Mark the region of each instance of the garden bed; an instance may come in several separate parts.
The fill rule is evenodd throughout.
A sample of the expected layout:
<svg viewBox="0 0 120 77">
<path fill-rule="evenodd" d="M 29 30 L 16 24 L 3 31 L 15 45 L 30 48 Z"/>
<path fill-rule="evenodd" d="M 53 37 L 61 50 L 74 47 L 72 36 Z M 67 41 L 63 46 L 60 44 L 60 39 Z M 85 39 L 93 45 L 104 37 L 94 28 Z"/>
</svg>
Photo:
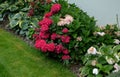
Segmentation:
<svg viewBox="0 0 120 77">
<path fill-rule="evenodd" d="M 70 66 L 70 69 L 77 75 L 79 75 L 85 77 L 94 77 L 92 76 L 103 77 L 107 76 L 111 73 L 114 74 L 114 72 L 118 72 L 120 69 L 120 65 L 119 67 L 120 61 L 120 44 L 120 32 L 119 28 L 117 24 L 113 25 L 99 26 L 96 25 L 96 21 L 93 16 L 92 18 L 85 12 L 79 8 L 74 4 L 69 4 L 67 1 L 63 0 L 55 0 L 57 1 L 53 2 L 50 0 L 45 1 L 41 0 L 42 1 L 34 0 L 36 1 L 28 2 L 21 1 L 15 2 L 10 2 L 5 1 L 0 7 L 1 12 L 0 17 L 1 19 L 8 15 L 8 17 L 9 23 L 5 18 L 5 22 L 3 19 L 3 26 L 0 27 L 2 27 L 13 33 L 14 33 L 24 40 L 26 42 L 32 46 L 33 46 L 45 55 L 58 61 L 64 64 L 65 65 Z M 8 22 L 8 25 L 5 24 Z M 8 6 L 12 4 L 10 7 Z"/>
</svg>

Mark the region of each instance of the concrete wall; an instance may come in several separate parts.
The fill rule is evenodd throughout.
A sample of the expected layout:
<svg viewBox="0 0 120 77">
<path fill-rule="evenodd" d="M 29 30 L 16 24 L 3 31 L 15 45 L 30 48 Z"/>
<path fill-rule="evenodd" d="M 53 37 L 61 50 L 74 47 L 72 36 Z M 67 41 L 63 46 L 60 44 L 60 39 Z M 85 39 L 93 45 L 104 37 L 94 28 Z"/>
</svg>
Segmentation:
<svg viewBox="0 0 120 77">
<path fill-rule="evenodd" d="M 88 13 L 88 15 L 93 16 L 94 16 L 97 21 L 98 19 L 97 24 L 101 26 L 103 26 L 101 25 L 112 24 L 116 24 L 117 23 L 116 18 L 116 14 L 118 14 L 119 24 L 120 22 L 120 0 L 67 0 L 71 3 L 74 3 L 79 7 Z"/>
</svg>

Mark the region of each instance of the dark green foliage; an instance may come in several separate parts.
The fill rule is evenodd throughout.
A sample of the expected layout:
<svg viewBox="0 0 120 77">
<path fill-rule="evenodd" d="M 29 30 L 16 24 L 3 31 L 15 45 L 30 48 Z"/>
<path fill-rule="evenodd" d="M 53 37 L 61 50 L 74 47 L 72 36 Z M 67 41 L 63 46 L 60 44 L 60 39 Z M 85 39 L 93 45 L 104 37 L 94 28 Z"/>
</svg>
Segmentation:
<svg viewBox="0 0 120 77">
<path fill-rule="evenodd" d="M 120 77 L 120 71 L 117 72 L 113 73 L 112 73 L 108 76 L 105 77 Z"/>
</svg>

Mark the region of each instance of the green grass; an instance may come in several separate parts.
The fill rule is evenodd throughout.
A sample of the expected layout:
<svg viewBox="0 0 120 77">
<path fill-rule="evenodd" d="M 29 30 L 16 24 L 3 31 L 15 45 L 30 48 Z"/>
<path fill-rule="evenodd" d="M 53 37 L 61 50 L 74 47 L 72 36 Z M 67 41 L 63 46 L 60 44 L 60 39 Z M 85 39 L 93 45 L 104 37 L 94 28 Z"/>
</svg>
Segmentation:
<svg viewBox="0 0 120 77">
<path fill-rule="evenodd" d="M 0 77 L 74 77 L 76 76 L 61 64 L 58 62 L 48 58 L 49 57 L 45 57 L 42 53 L 35 49 L 29 46 L 20 39 L 17 37 L 13 35 L 8 32 L 4 31 L 5 30 L 0 29 Z"/>
</svg>

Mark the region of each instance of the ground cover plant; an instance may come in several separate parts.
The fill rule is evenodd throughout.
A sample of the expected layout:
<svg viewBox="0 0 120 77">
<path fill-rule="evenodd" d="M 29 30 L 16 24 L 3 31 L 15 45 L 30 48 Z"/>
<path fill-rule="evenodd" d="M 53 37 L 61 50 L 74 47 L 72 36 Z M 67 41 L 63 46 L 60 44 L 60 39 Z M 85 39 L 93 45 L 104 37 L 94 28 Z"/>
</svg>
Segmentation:
<svg viewBox="0 0 120 77">
<path fill-rule="evenodd" d="M 96 25 L 96 20 L 92 17 L 91 17 L 85 12 L 74 4 L 70 4 L 65 0 L 57 0 L 53 1 L 49 0 L 43 1 L 45 0 L 33 0 L 35 1 L 30 1 L 22 2 L 23 4 L 27 4 L 23 7 L 18 9 L 20 10 L 18 11 L 11 11 L 10 8 L 6 10 L 7 9 L 1 6 L 0 7 L 2 11 L 1 15 L 1 20 L 6 12 L 9 10 L 9 12 L 8 17 L 10 22 L 8 26 L 8 27 L 16 33 L 28 39 L 30 39 L 34 41 L 34 47 L 45 54 L 46 55 L 55 59 L 66 64 L 79 63 L 83 66 L 80 68 L 80 75 L 84 77 L 84 76 L 91 77 L 96 76 L 98 77 L 107 76 L 111 73 L 117 72 L 120 70 L 119 61 L 119 57 L 120 31 L 117 24 L 113 25 L 99 26 Z M 1 5 L 7 5 L 6 2 Z M 17 6 L 15 1 L 15 6 Z M 93 63 L 93 65 L 90 64 Z"/>
<path fill-rule="evenodd" d="M 5 30 L 0 29 L 0 38 L 1 36 L 0 41 L 0 77 L 74 77 L 76 76 L 72 73 L 65 67 L 60 63 L 53 60 L 44 56 L 43 54 L 39 52 L 35 49 L 34 48 L 29 46 L 24 42 L 22 41 L 24 40 L 18 39 L 20 38 L 13 35 L 8 32 L 4 31 Z"/>
</svg>

